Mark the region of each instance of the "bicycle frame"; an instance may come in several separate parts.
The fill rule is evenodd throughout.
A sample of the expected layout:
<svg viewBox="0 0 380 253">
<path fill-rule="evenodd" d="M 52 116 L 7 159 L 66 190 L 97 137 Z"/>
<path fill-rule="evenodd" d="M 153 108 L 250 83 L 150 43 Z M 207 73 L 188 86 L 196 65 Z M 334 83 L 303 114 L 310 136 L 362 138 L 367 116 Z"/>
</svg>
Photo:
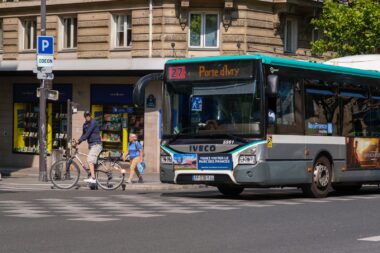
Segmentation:
<svg viewBox="0 0 380 253">
<path fill-rule="evenodd" d="M 89 177 L 89 168 L 87 168 L 86 163 L 81 156 L 88 157 L 90 155 L 80 152 L 76 146 L 73 147 L 68 147 L 63 158 L 55 163 L 52 167 L 50 171 L 50 176 L 54 185 L 58 188 L 63 189 L 69 189 L 77 184 L 80 177 L 81 171 L 80 167 Z M 99 154 L 98 161 L 95 165 L 95 175 L 97 183 L 102 189 L 107 190 L 114 190 L 123 185 L 126 170 L 121 167 L 118 163 L 118 159 L 112 159 L 110 155 L 107 157 Z M 66 180 L 71 180 L 73 183 L 65 184 L 66 183 L 61 184 L 61 179 Z M 73 166 L 74 173 L 73 178 L 71 175 L 71 166 Z M 65 168 L 65 173 L 61 170 Z"/>
<path fill-rule="evenodd" d="M 75 160 L 74 159 L 78 160 L 81 166 L 84 170 L 86 170 L 85 167 L 85 163 L 81 161 L 83 160 L 80 159 L 80 156 L 83 156 L 88 157 L 88 154 L 82 153 L 77 150 L 76 151 L 74 157 L 71 159 Z"/>
<path fill-rule="evenodd" d="M 69 160 L 73 161 L 74 160 L 76 159 L 79 163 L 82 169 L 86 172 L 88 172 L 88 169 L 86 169 L 85 164 L 80 158 L 80 156 L 90 157 L 89 156 L 89 155 L 85 153 L 79 152 L 78 148 L 72 148 L 75 150 L 74 155 L 69 154 Z M 103 165 L 104 161 L 98 161 L 96 165 L 95 163 L 95 170 L 96 172 L 99 166 L 99 165 Z M 108 157 L 108 160 L 112 162 L 112 165 L 115 165 L 117 161 L 117 160 L 112 161 L 111 157 Z M 125 173 L 124 171 L 123 173 Z"/>
</svg>

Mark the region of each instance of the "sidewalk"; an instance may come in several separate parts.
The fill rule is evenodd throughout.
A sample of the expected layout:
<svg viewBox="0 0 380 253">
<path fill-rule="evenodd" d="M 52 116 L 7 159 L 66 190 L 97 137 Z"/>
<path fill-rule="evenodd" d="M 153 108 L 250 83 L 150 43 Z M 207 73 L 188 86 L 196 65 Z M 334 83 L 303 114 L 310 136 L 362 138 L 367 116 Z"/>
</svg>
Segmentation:
<svg viewBox="0 0 380 253">
<path fill-rule="evenodd" d="M 2 175 L 0 182 L 0 187 L 10 187 L 14 188 L 18 187 L 27 189 L 32 190 L 32 189 L 41 190 L 51 189 L 51 182 L 42 182 L 38 181 L 39 174 L 38 169 L 34 168 L 12 169 L 14 168 L 0 168 L 0 172 Z M 143 177 L 145 182 L 141 184 L 139 183 L 127 184 L 126 191 L 131 190 L 145 191 L 176 190 L 196 189 L 205 188 L 205 185 L 184 185 L 164 184 L 160 182 L 159 177 L 159 173 L 146 173 Z M 88 187 L 83 183 L 81 189 L 88 189 Z M 137 178 L 133 179 L 137 182 Z"/>
</svg>

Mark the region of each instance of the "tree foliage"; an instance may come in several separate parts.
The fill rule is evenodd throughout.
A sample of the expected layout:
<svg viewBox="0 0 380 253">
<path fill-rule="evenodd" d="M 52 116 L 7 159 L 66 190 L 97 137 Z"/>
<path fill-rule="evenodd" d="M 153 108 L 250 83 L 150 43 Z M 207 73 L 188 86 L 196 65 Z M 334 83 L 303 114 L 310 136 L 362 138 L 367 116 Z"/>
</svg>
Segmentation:
<svg viewBox="0 0 380 253">
<path fill-rule="evenodd" d="M 320 40 L 312 42 L 312 48 L 314 53 L 321 55 L 326 52 L 331 51 L 335 52 L 339 56 L 380 53 L 380 0 L 350 0 L 348 1 L 326 0 L 324 2 L 322 13 L 320 17 L 312 20 L 311 23 L 315 28 L 321 31 L 322 36 Z"/>
</svg>

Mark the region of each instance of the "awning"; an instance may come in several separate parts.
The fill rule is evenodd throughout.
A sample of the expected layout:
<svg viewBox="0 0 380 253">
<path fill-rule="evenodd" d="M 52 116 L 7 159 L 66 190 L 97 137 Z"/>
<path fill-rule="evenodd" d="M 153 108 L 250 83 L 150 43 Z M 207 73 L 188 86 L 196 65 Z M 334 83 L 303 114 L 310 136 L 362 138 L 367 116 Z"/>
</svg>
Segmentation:
<svg viewBox="0 0 380 253">
<path fill-rule="evenodd" d="M 53 71 L 115 71 L 122 70 L 129 71 L 127 70 L 136 71 L 146 71 L 163 70 L 165 63 L 170 58 L 135 58 L 133 59 L 81 59 L 59 60 L 55 60 L 54 63 Z M 35 68 L 36 64 L 36 60 L 22 60 L 18 61 L 14 60 L 5 60 L 0 62 L 0 72 L 19 71 L 31 71 Z"/>
</svg>

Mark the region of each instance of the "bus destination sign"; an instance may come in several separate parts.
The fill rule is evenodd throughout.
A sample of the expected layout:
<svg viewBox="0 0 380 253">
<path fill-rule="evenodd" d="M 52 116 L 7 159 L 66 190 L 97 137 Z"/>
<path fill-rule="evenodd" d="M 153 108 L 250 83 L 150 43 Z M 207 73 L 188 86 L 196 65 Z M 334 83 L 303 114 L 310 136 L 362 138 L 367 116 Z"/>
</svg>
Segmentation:
<svg viewBox="0 0 380 253">
<path fill-rule="evenodd" d="M 186 79 L 186 66 L 173 66 L 169 67 L 169 73 L 168 75 L 170 80 L 182 80 Z"/>
<path fill-rule="evenodd" d="M 175 65 L 167 67 L 166 75 L 168 81 L 190 81 L 218 79 L 248 79 L 252 78 L 253 70 L 253 61 L 226 61 L 218 62 L 211 62 L 194 64 L 180 65 Z"/>
</svg>

